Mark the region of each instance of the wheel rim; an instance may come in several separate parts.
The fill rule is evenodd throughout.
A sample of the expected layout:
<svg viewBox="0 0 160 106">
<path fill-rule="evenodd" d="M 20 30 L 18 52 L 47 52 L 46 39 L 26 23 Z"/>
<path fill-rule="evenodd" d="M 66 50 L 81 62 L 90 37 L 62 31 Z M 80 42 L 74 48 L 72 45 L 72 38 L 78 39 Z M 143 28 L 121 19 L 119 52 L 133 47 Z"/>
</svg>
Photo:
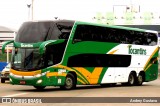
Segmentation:
<svg viewBox="0 0 160 106">
<path fill-rule="evenodd" d="M 130 84 L 133 85 L 134 81 L 134 76 L 132 74 L 129 79 Z"/>
<path fill-rule="evenodd" d="M 66 78 L 66 88 L 71 88 L 73 86 L 73 82 L 71 78 Z"/>
<path fill-rule="evenodd" d="M 143 78 L 140 74 L 138 77 L 138 82 L 141 83 L 142 83 L 143 79 Z"/>
</svg>

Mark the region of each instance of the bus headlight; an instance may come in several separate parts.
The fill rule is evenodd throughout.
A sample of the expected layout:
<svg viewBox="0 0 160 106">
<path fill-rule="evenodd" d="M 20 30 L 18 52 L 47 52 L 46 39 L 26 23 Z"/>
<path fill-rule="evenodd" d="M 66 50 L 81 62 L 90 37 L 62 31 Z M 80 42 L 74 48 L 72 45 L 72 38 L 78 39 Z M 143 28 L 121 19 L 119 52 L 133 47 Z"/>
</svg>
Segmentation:
<svg viewBox="0 0 160 106">
<path fill-rule="evenodd" d="M 41 79 L 37 81 L 37 85 L 38 84 L 42 83 L 42 79 Z"/>
<path fill-rule="evenodd" d="M 38 78 L 41 77 L 41 74 L 37 74 L 37 75 L 34 76 Z"/>
</svg>

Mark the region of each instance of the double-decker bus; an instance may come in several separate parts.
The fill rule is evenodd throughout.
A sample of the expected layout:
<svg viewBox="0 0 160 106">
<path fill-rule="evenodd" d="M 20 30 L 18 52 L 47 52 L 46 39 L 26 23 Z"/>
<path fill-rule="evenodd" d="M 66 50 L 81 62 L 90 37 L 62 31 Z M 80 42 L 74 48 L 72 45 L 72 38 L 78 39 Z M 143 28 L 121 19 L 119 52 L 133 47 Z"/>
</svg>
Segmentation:
<svg viewBox="0 0 160 106">
<path fill-rule="evenodd" d="M 63 89 L 72 89 L 76 87 L 76 85 L 85 85 L 98 84 L 103 85 L 120 83 L 131 86 L 136 85 L 143 85 L 141 83 L 156 80 L 158 77 L 158 47 L 157 43 L 158 39 L 158 32 L 154 31 L 141 29 L 118 26 L 111 26 L 77 21 L 65 20 L 55 20 L 51 21 L 43 21 L 27 22 L 23 23 L 18 32 L 14 41 L 10 41 L 5 43 L 2 48 L 3 53 L 7 44 L 13 43 L 12 59 L 11 63 L 10 78 L 10 83 L 14 85 L 28 85 L 33 86 L 37 89 L 43 89 L 47 86 L 59 86 Z"/>
</svg>

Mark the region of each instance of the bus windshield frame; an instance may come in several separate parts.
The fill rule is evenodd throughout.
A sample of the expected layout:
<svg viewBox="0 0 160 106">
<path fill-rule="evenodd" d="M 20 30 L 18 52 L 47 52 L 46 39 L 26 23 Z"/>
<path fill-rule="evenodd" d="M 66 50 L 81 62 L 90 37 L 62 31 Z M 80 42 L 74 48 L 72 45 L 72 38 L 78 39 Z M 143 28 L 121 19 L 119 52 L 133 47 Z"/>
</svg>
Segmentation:
<svg viewBox="0 0 160 106">
<path fill-rule="evenodd" d="M 44 63 L 43 59 L 44 61 L 44 56 L 39 54 L 39 49 L 37 48 L 16 48 L 13 50 L 13 54 L 11 64 L 13 65 L 11 65 L 13 69 L 19 70 L 30 71 L 43 68 L 44 67 Z"/>
</svg>

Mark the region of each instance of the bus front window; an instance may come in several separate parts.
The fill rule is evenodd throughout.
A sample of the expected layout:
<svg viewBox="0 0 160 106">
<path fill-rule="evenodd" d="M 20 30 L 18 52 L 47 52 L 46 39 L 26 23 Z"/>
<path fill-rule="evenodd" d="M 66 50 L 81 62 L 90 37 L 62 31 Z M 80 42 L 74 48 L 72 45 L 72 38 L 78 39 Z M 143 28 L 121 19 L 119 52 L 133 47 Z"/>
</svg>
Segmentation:
<svg viewBox="0 0 160 106">
<path fill-rule="evenodd" d="M 13 51 L 12 64 L 12 68 L 18 70 L 22 70 L 27 71 L 32 70 L 36 70 L 44 67 L 44 63 L 43 59 L 44 60 L 42 55 L 40 55 L 38 49 L 30 49 L 26 48 L 28 49 L 24 48 L 17 48 Z"/>
</svg>

